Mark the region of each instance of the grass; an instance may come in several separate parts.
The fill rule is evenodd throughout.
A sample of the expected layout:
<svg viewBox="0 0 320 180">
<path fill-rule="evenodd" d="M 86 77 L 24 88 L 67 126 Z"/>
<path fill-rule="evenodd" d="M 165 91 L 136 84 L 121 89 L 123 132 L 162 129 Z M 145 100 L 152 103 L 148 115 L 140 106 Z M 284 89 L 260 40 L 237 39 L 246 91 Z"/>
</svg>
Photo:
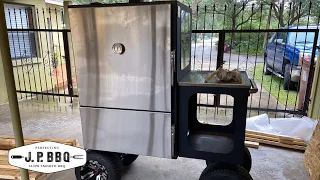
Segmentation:
<svg viewBox="0 0 320 180">
<path fill-rule="evenodd" d="M 254 78 L 261 83 L 262 83 L 262 85 L 266 90 L 270 92 L 271 95 L 278 99 L 278 101 L 285 105 L 287 104 L 289 106 L 293 108 L 296 102 L 296 107 L 298 104 L 299 94 L 297 98 L 297 91 L 288 91 L 283 89 L 283 79 L 275 75 L 264 75 L 263 72 L 263 63 L 258 63 L 255 69 L 255 73 Z M 254 74 L 254 68 L 253 68 L 249 70 L 252 75 Z M 271 91 L 270 88 L 270 84 L 271 86 Z M 297 103 L 296 100 L 296 98 L 297 99 Z M 262 80 L 263 77 L 263 82 Z M 280 89 L 279 87 L 280 85 Z M 288 99 L 287 97 L 288 95 Z"/>
</svg>

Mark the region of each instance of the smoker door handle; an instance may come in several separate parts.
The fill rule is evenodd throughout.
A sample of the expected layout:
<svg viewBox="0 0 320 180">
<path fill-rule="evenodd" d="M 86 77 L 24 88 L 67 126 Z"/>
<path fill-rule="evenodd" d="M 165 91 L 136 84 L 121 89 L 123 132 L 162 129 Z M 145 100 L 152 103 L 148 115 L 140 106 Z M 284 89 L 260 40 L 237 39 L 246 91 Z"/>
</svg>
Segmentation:
<svg viewBox="0 0 320 180">
<path fill-rule="evenodd" d="M 171 64 L 170 62 L 171 66 L 171 86 L 175 85 L 174 84 L 174 79 L 175 65 L 175 51 L 171 51 Z"/>
<path fill-rule="evenodd" d="M 250 82 L 252 87 L 249 91 L 249 93 L 254 93 L 258 92 L 258 88 L 254 80 L 252 79 L 250 79 Z"/>
<path fill-rule="evenodd" d="M 174 82 L 173 84 L 174 80 L 174 63 L 172 59 L 171 60 L 171 75 L 170 73 L 171 77 L 171 86 L 173 86 Z"/>
</svg>

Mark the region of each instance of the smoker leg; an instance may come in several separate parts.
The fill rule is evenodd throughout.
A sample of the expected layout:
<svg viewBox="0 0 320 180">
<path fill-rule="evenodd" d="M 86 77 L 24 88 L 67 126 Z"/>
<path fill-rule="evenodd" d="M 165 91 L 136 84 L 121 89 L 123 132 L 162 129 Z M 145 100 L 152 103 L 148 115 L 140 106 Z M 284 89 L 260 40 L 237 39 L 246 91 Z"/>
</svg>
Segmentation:
<svg viewBox="0 0 320 180">
<path fill-rule="evenodd" d="M 213 163 L 211 164 L 205 168 L 200 177 L 199 180 L 213 180 L 224 179 L 227 177 L 231 180 L 253 180 L 251 176 L 247 170 L 241 166 L 240 165 L 236 165 L 221 163 Z"/>
<path fill-rule="evenodd" d="M 123 169 L 122 163 L 120 157 L 117 153 L 105 152 L 90 150 L 91 151 L 87 151 L 87 161 L 85 165 L 80 167 L 75 168 L 75 173 L 77 180 L 94 180 L 101 179 L 116 180 L 120 180 L 122 175 Z"/>
<path fill-rule="evenodd" d="M 138 155 L 128 154 L 120 154 L 120 158 L 123 166 L 128 166 L 132 164 L 138 157 Z"/>
<path fill-rule="evenodd" d="M 252 165 L 252 161 L 251 154 L 248 148 L 245 145 L 244 149 L 244 153 L 243 162 L 242 164 L 239 164 L 244 168 L 249 172 L 250 172 Z M 213 161 L 206 160 L 206 162 L 207 166 L 208 166 L 213 163 L 216 163 Z"/>
</svg>

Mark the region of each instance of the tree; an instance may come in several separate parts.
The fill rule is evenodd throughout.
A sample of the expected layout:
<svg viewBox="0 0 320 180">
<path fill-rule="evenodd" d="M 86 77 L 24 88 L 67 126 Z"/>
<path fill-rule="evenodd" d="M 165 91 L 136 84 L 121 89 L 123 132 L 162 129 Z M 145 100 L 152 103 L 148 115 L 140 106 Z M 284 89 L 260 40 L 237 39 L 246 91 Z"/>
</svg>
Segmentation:
<svg viewBox="0 0 320 180">
<path fill-rule="evenodd" d="M 303 18 L 308 16 L 315 17 L 319 17 L 320 7 L 320 0 L 301 1 L 295 0 L 273 0 L 272 6 L 271 4 L 270 7 L 273 11 L 272 16 L 277 19 L 278 22 L 280 27 L 286 26 L 287 25 L 291 25 L 297 23 L 298 20 L 303 19 Z M 270 4 L 270 1 L 263 0 L 265 4 L 266 3 Z"/>
<path fill-rule="evenodd" d="M 214 1 L 218 4 L 223 4 L 224 1 L 224 7 L 218 7 L 214 13 L 219 14 L 221 14 L 227 18 L 231 21 L 231 27 L 229 27 L 233 30 L 236 30 L 244 24 L 248 22 L 250 21 L 248 20 L 258 20 L 260 16 L 254 16 L 259 13 L 260 7 L 255 5 L 252 3 L 257 1 L 251 0 L 240 1 L 234 0 L 225 0 L 227 1 L 221 0 Z"/>
</svg>

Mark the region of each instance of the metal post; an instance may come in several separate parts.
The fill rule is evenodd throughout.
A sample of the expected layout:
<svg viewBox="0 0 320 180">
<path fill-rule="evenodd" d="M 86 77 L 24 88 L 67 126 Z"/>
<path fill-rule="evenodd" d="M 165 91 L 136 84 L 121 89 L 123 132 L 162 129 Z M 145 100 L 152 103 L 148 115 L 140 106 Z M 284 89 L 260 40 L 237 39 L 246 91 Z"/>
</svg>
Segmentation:
<svg viewBox="0 0 320 180">
<path fill-rule="evenodd" d="M 6 25 L 3 0 L 0 0 L 0 30 L 1 28 L 0 35 L 0 46 L 1 56 L 3 67 L 6 85 L 9 103 L 10 110 L 13 129 L 14 133 L 15 143 L 16 147 L 19 147 L 24 145 L 24 141 L 21 123 L 21 121 L 18 103 L 17 97 L 14 77 L 13 70 L 12 61 L 11 61 L 9 44 L 7 27 L 6 26 Z M 29 176 L 28 171 L 29 170 L 23 169 L 20 170 L 22 180 L 29 180 Z"/>
<path fill-rule="evenodd" d="M 69 33 L 65 31 L 61 33 L 63 33 L 64 52 L 65 52 L 66 67 L 67 75 L 68 91 L 69 96 L 71 99 L 71 104 L 73 101 L 73 94 L 74 96 L 73 87 L 72 80 L 71 65 L 69 49 L 68 34 Z"/>
<path fill-rule="evenodd" d="M 223 66 L 224 60 L 223 62 L 224 52 L 225 36 L 225 32 L 220 32 L 219 35 L 218 47 L 217 58 L 217 62 L 216 69 L 217 69 Z M 220 94 L 216 94 L 214 98 L 214 106 L 218 107 L 220 104 Z"/>
<path fill-rule="evenodd" d="M 220 33 L 219 34 L 218 48 L 217 57 L 217 67 L 216 67 L 217 69 L 221 67 L 222 66 L 224 62 L 223 63 L 224 51 L 225 38 L 225 34 L 226 33 L 222 32 Z"/>
<path fill-rule="evenodd" d="M 72 81 L 72 74 L 75 74 L 75 71 L 72 70 L 72 67 L 76 66 L 75 65 L 73 53 L 73 48 L 72 43 L 68 43 L 71 42 L 72 42 L 71 36 L 68 32 L 67 34 L 67 38 L 66 38 L 63 33 L 64 48 L 66 61 L 67 80 L 68 82 L 68 92 L 70 97 L 70 101 L 72 104 L 73 100 L 74 92 Z M 64 12 L 63 16 L 65 25 L 65 29 L 70 29 L 70 25 L 69 16 L 68 7 L 71 3 L 71 0 L 66 0 L 63 2 L 64 8 Z M 66 47 L 68 50 L 68 52 L 66 52 Z M 65 44 L 65 41 L 67 41 L 67 44 Z M 70 82 L 72 83 L 69 83 Z"/>
<path fill-rule="evenodd" d="M 310 97 L 311 101 L 309 110 L 308 111 L 308 117 L 312 118 L 313 119 L 318 119 L 320 118 L 319 113 L 320 107 L 319 109 L 320 99 L 320 89 L 319 85 L 320 83 L 320 79 L 317 77 L 320 77 L 320 63 L 316 63 L 316 65 L 314 73 L 314 80 L 312 84 L 311 83 L 312 89 L 312 91 Z M 317 56 L 317 62 L 320 62 L 320 56 Z"/>
<path fill-rule="evenodd" d="M 309 70 L 308 79 L 307 87 L 305 97 L 304 99 L 303 112 L 306 116 L 307 115 L 308 107 L 310 102 L 311 88 L 313 80 L 315 67 L 314 68 L 315 55 L 317 47 L 317 40 L 319 35 L 319 31 L 316 31 L 315 33 L 313 46 L 311 58 Z"/>
</svg>

